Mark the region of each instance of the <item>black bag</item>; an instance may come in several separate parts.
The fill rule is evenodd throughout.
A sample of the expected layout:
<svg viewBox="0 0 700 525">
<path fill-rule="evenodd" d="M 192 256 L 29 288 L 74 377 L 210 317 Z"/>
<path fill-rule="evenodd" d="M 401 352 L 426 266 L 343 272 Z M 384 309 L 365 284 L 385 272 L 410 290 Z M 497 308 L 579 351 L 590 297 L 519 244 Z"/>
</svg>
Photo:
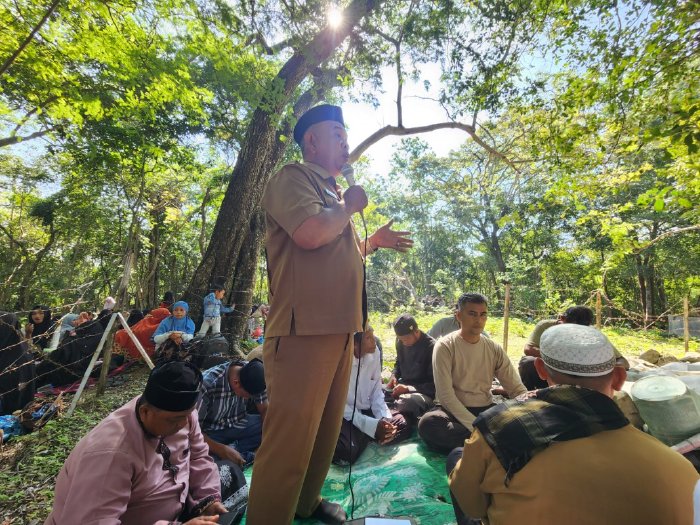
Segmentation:
<svg viewBox="0 0 700 525">
<path fill-rule="evenodd" d="M 222 504 L 228 509 L 227 513 L 221 515 L 219 519 L 219 523 L 239 523 L 246 511 L 248 499 L 248 488 L 245 477 L 241 468 L 237 465 L 229 460 L 215 460 L 218 468 L 221 481 L 221 486 Z"/>
<path fill-rule="evenodd" d="M 163 363 L 171 361 L 181 361 L 194 363 L 194 357 L 190 351 L 191 346 L 184 343 L 183 344 L 179 344 L 168 338 L 155 352 L 154 357 L 155 365 L 157 366 Z"/>
<path fill-rule="evenodd" d="M 178 344 L 168 338 L 156 351 L 154 357 L 156 365 L 170 361 L 182 361 L 189 362 L 201 370 L 205 370 L 212 367 L 230 360 L 228 340 L 222 334 L 216 334 L 210 337 L 198 338 L 186 343 Z"/>
<path fill-rule="evenodd" d="M 212 335 L 194 339 L 190 344 L 191 349 L 190 352 L 193 357 L 193 364 L 202 370 L 207 369 L 228 361 L 231 359 L 229 350 L 230 346 L 228 341 L 223 334 L 212 334 Z"/>
</svg>

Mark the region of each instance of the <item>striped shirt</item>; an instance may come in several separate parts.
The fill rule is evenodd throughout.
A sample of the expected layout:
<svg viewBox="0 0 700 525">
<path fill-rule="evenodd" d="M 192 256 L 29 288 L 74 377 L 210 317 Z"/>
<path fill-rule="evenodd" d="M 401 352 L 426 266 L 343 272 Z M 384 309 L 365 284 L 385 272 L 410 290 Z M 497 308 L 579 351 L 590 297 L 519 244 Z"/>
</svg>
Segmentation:
<svg viewBox="0 0 700 525">
<path fill-rule="evenodd" d="M 202 395 L 198 409 L 200 425 L 204 433 L 236 427 L 241 428 L 245 427 L 247 416 L 247 400 L 237 395 L 233 390 L 228 379 L 229 366 L 244 366 L 248 361 L 241 360 L 219 364 L 203 372 Z M 250 397 L 254 403 L 259 404 L 267 401 L 267 394 L 264 392 L 259 395 Z"/>
</svg>

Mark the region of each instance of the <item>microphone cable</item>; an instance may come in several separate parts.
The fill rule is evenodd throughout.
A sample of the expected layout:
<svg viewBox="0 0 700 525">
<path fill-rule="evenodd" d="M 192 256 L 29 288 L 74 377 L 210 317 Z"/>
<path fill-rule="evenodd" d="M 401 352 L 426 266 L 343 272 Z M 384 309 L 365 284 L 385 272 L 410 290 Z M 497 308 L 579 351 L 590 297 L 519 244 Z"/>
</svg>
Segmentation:
<svg viewBox="0 0 700 525">
<path fill-rule="evenodd" d="M 354 427 L 354 419 L 356 412 L 359 381 L 362 357 L 361 348 L 362 340 L 360 340 L 360 357 L 358 357 L 358 365 L 355 381 L 353 407 L 350 423 L 349 442 L 350 440 L 350 458 L 348 474 L 348 482 L 351 498 L 350 519 L 354 520 L 355 500 L 351 477 L 352 473 L 353 455 L 352 451 L 353 447 L 353 443 L 352 439 Z M 366 327 L 368 316 L 368 310 L 366 288 L 366 266 L 368 239 L 368 232 L 364 214 L 360 213 L 364 231 L 364 241 L 363 266 L 363 286 L 362 290 L 363 312 L 363 334 Z M 354 346 L 355 342 L 353 334 L 353 358 L 354 356 Z"/>
</svg>

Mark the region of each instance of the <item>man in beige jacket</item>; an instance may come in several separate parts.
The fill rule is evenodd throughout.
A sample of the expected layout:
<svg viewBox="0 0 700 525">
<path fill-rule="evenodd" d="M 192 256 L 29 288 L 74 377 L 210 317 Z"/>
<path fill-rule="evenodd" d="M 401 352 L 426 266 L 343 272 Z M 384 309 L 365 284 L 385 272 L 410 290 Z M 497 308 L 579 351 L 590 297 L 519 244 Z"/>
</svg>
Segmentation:
<svg viewBox="0 0 700 525">
<path fill-rule="evenodd" d="M 447 465 L 458 525 L 473 524 L 476 517 L 491 525 L 513 524 L 624 525 L 650 524 L 689 525 L 693 522 L 693 492 L 699 477 L 690 462 L 654 438 L 632 427 L 612 399 L 614 391 L 619 390 L 627 377 L 624 367 L 617 364 L 613 347 L 604 335 L 594 328 L 572 324 L 564 324 L 548 329 L 542 336 L 537 371 L 550 386 L 497 406 L 481 414 L 474 423 L 475 431 L 462 450 L 457 448 L 448 458 Z"/>
<path fill-rule="evenodd" d="M 471 434 L 476 416 L 493 405 L 491 390 L 493 378 L 497 378 L 508 395 L 512 398 L 526 391 L 513 365 L 500 345 L 482 334 L 488 315 L 487 299 L 481 294 L 465 293 L 458 299 L 456 316 L 460 324 L 460 330 L 444 336 L 435 343 L 432 362 L 438 407 L 422 416 L 418 426 L 419 435 L 430 448 L 447 454 L 456 447 L 461 446 Z"/>
</svg>

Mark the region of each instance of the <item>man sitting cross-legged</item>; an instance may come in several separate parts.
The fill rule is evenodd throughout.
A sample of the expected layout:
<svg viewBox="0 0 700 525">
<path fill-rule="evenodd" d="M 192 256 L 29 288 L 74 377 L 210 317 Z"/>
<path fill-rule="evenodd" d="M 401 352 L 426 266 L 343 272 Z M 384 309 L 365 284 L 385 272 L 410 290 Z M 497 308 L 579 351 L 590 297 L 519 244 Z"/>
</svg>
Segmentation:
<svg viewBox="0 0 700 525">
<path fill-rule="evenodd" d="M 401 314 L 394 323 L 397 356 L 393 373 L 386 387 L 391 389 L 391 396 L 396 402 L 396 408 L 405 418 L 408 424 L 413 428 L 421 416 L 432 407 L 435 396 L 435 384 L 433 379 L 432 356 L 435 340 L 420 330 L 414 318 L 408 314 Z"/>
<path fill-rule="evenodd" d="M 400 442 L 410 436 L 410 430 L 403 416 L 397 411 L 390 411 L 385 402 L 381 381 L 382 360 L 376 345 L 373 331 L 370 326 L 364 333 L 359 332 L 354 335 L 354 354 L 347 400 L 340 433 L 333 459 L 335 463 L 354 463 L 370 442 L 374 440 L 381 445 Z M 358 392 L 355 404 L 355 391 Z"/>
<path fill-rule="evenodd" d="M 212 454 L 222 459 L 228 459 L 239 465 L 247 464 L 253 461 L 255 451 L 259 447 L 262 437 L 262 426 L 268 405 L 262 360 L 254 359 L 249 362 L 237 359 L 230 362 L 220 364 L 203 372 L 202 396 L 199 412 L 199 419 L 203 434 Z M 249 414 L 247 409 L 249 398 L 255 403 L 258 414 Z"/>
<path fill-rule="evenodd" d="M 626 378 L 625 367 L 617 364 L 613 348 L 605 336 L 594 328 L 572 324 L 563 324 L 548 329 L 541 337 L 540 355 L 535 362 L 536 370 L 551 387 L 530 392 L 516 400 L 510 400 L 481 414 L 474 423 L 475 430 L 470 440 L 448 456 L 447 469 L 450 474 L 450 486 L 459 525 L 478 523 L 483 517 L 491 525 L 560 525 L 628 525 L 649 524 L 690 525 L 693 521 L 693 495 L 699 476 L 689 461 L 654 438 L 631 426 L 613 400 L 613 393 L 621 388 Z"/>
<path fill-rule="evenodd" d="M 471 435 L 473 421 L 480 413 L 494 405 L 491 390 L 493 378 L 498 378 L 507 395 L 512 398 L 526 391 L 507 355 L 500 345 L 482 335 L 487 317 L 487 300 L 482 294 L 466 293 L 459 296 L 457 314 L 461 327 L 460 331 L 446 335 L 436 342 L 433 354 L 433 368 L 437 397 L 438 407 L 422 416 L 418 426 L 418 433 L 430 448 L 447 454 Z"/>
<path fill-rule="evenodd" d="M 200 525 L 217 522 L 217 515 L 227 510 L 221 502 L 221 484 L 217 466 L 210 457 L 199 427 L 195 407 L 199 394 L 202 373 L 188 363 L 170 361 L 155 368 L 150 374 L 143 394 L 114 411 L 80 440 L 61 469 L 56 482 L 54 506 L 44 525 L 85 524 L 119 524 L 126 525 L 179 523 L 186 521 L 185 525 Z"/>
</svg>

